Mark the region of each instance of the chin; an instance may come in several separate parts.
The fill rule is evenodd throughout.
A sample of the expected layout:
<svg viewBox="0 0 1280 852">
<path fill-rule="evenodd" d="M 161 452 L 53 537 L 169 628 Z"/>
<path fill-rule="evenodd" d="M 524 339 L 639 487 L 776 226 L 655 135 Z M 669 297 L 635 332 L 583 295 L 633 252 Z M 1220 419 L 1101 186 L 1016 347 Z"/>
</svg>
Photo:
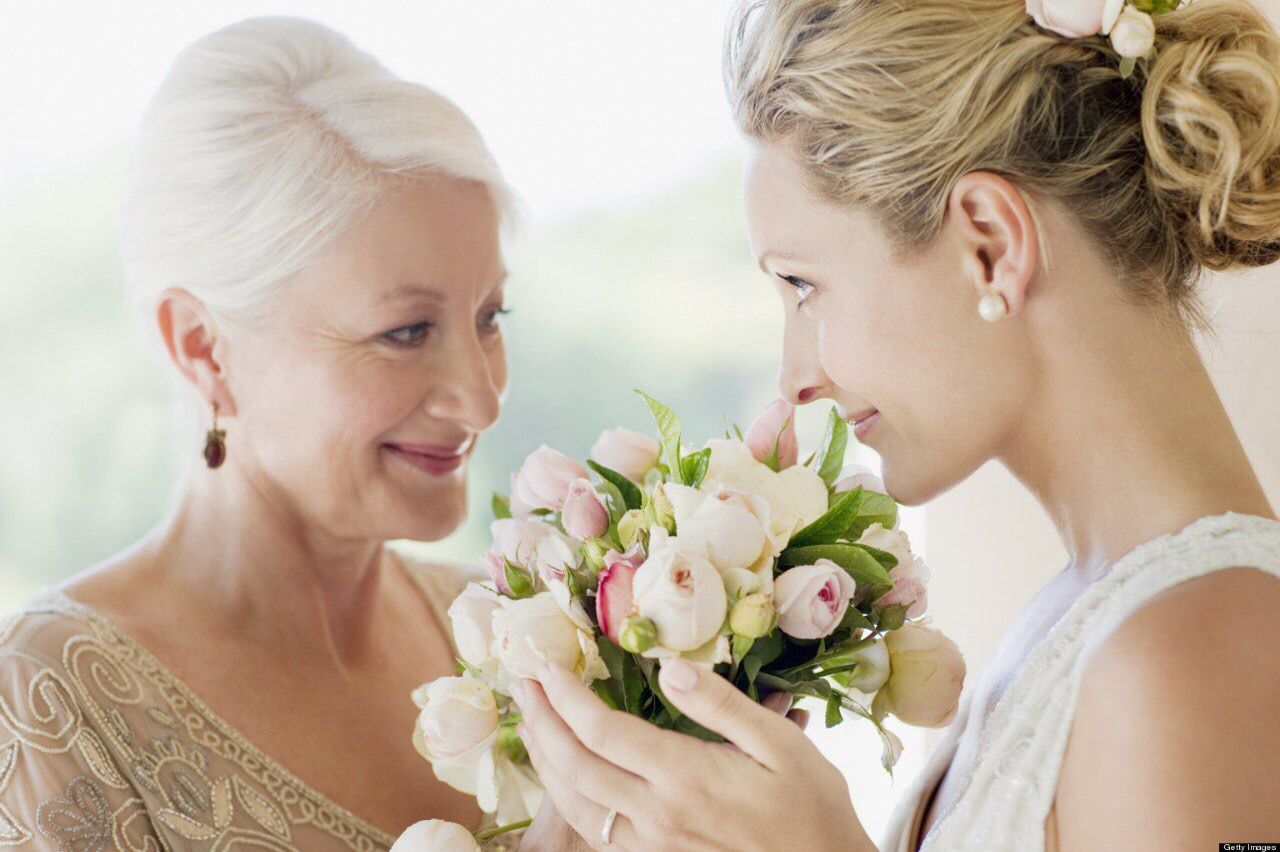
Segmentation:
<svg viewBox="0 0 1280 852">
<path fill-rule="evenodd" d="M 446 538 L 460 528 L 468 517 L 466 487 L 462 486 L 450 489 L 439 489 L 439 493 L 425 499 L 420 497 L 403 504 L 403 509 L 393 515 L 397 520 L 391 535 L 385 536 L 389 539 L 403 538 L 418 541 L 438 541 Z"/>
<path fill-rule="evenodd" d="M 961 482 L 968 475 L 954 476 L 934 468 L 913 468 L 909 466 L 893 465 L 889 459 L 883 459 L 882 476 L 887 493 L 900 505 L 910 507 L 920 506 L 941 495 Z"/>
</svg>

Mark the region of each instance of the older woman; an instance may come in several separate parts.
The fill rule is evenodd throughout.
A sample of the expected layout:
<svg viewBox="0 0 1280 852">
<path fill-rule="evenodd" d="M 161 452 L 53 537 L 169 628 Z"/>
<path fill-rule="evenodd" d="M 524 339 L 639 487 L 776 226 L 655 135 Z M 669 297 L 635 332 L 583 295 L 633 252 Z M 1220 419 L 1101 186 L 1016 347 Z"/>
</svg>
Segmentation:
<svg viewBox="0 0 1280 852">
<path fill-rule="evenodd" d="M 184 398 L 209 421 L 204 443 L 192 440 L 191 467 L 166 518 L 130 548 L 37 597 L 0 624 L 0 845 L 39 849 L 386 849 L 409 824 L 430 816 L 475 826 L 480 816 L 475 801 L 438 782 L 410 745 L 413 686 L 451 671 L 454 656 L 442 613 L 462 579 L 455 569 L 415 562 L 383 546 L 388 539 L 440 539 L 465 518 L 467 465 L 478 438 L 498 417 L 508 377 L 498 316 L 504 312 L 500 228 L 510 204 L 499 170 L 471 122 L 451 102 L 423 87 L 401 81 L 336 33 L 303 19 L 255 19 L 233 25 L 196 42 L 179 56 L 145 117 L 125 208 L 123 239 L 127 278 L 156 346 L 173 369 Z"/>
</svg>

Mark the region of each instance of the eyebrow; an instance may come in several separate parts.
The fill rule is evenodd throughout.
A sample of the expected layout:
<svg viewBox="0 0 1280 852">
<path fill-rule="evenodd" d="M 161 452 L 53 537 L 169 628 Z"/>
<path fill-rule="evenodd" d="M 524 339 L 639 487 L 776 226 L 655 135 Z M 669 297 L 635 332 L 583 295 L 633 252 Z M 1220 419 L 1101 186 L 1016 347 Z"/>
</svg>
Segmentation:
<svg viewBox="0 0 1280 852">
<path fill-rule="evenodd" d="M 421 297 L 435 303 L 447 301 L 447 295 L 440 290 L 420 284 L 402 284 L 382 296 L 381 302 L 390 302 L 405 298 L 416 297 Z M 509 277 L 509 272 L 504 270 L 498 277 L 487 295 L 491 295 L 505 284 Z"/>
</svg>

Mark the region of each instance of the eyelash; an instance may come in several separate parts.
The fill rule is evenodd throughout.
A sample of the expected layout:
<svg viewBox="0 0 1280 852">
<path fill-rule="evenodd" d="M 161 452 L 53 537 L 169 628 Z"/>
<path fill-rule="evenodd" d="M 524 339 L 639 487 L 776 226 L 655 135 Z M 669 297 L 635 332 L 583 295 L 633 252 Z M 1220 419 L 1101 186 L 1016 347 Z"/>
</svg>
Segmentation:
<svg viewBox="0 0 1280 852">
<path fill-rule="evenodd" d="M 421 344 L 434 324 L 429 322 L 420 322 L 393 329 L 382 334 L 382 338 L 391 345 L 398 348 L 413 348 Z M 490 310 L 486 315 L 480 330 L 487 332 L 496 332 L 500 327 L 497 322 L 497 316 L 508 314 L 512 311 L 504 306 Z M 400 336 L 406 332 L 411 332 L 411 339 L 407 340 Z"/>
<path fill-rule="evenodd" d="M 811 282 L 793 275 L 781 275 L 780 273 L 779 277 L 795 289 L 800 294 L 796 305 L 797 310 L 801 307 L 816 288 Z"/>
</svg>

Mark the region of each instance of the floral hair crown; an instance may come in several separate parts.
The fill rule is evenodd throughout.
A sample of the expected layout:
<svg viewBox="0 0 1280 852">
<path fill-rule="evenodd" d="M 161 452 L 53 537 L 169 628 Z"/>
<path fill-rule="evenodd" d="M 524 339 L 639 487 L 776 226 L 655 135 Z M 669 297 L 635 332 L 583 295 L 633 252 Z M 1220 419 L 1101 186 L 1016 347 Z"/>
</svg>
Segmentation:
<svg viewBox="0 0 1280 852">
<path fill-rule="evenodd" d="M 1169 12 L 1192 0 L 1026 0 L 1026 9 L 1039 26 L 1068 38 L 1080 38 L 1098 35 L 1109 35 L 1112 47 L 1121 57 L 1120 68 L 1121 76 L 1127 78 L 1132 72 L 1138 58 L 1152 59 L 1155 54 L 1154 42 L 1155 30 L 1153 15 Z"/>
</svg>

